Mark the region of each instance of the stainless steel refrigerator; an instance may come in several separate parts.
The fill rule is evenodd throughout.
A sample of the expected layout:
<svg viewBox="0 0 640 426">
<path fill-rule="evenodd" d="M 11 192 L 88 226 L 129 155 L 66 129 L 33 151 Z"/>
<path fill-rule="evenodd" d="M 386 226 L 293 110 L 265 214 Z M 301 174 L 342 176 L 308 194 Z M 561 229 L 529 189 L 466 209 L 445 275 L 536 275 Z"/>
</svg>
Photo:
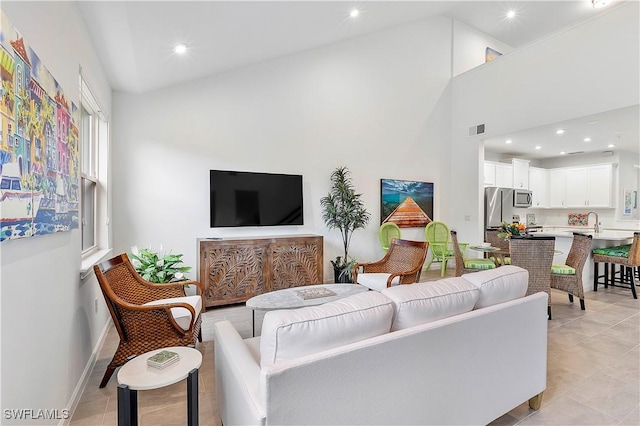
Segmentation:
<svg viewBox="0 0 640 426">
<path fill-rule="evenodd" d="M 519 221 L 519 218 L 514 218 L 515 211 L 514 204 L 514 189 L 510 188 L 496 187 L 485 187 L 485 229 L 496 229 L 504 222 L 511 223 L 514 219 Z"/>
</svg>

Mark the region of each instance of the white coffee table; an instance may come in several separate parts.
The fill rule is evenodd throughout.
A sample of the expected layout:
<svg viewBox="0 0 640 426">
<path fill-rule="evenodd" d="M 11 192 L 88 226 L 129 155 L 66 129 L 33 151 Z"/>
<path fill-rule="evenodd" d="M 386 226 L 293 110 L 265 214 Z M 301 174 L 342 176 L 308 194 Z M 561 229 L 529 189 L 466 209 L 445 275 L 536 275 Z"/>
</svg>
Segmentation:
<svg viewBox="0 0 640 426">
<path fill-rule="evenodd" d="M 178 382 L 187 378 L 187 425 L 192 426 L 198 426 L 198 370 L 202 363 L 202 354 L 198 350 L 188 347 L 168 347 L 158 349 L 142 354 L 131 360 L 121 367 L 117 376 L 118 384 L 118 426 L 133 426 L 138 424 L 137 408 L 137 391 L 154 389 L 164 387 Z M 147 366 L 147 358 L 163 350 L 179 353 L 180 360 L 162 369 Z"/>
<path fill-rule="evenodd" d="M 348 296 L 370 290 L 366 287 L 358 284 L 317 284 L 317 285 L 294 287 L 270 292 L 255 296 L 246 301 L 246 306 L 252 309 L 252 324 L 253 334 L 255 337 L 255 310 L 266 311 L 284 309 L 292 309 L 310 306 L 315 306 L 344 298 Z M 337 294 L 331 296 L 305 299 L 298 294 L 297 290 L 312 289 L 322 287 L 327 289 Z"/>
</svg>

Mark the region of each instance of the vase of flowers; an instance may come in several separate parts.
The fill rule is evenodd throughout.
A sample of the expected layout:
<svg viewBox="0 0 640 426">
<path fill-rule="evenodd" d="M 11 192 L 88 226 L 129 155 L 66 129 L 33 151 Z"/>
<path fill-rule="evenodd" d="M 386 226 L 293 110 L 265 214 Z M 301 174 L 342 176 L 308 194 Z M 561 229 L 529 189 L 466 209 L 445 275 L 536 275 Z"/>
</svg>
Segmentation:
<svg viewBox="0 0 640 426">
<path fill-rule="evenodd" d="M 164 283 L 186 281 L 184 273 L 190 270 L 191 266 L 179 266 L 182 262 L 182 254 L 160 254 L 150 249 L 143 248 L 139 250 L 137 246 L 133 246 L 130 256 L 132 259 L 132 264 L 139 275 L 146 280 L 155 283 Z"/>
<path fill-rule="evenodd" d="M 508 239 L 514 236 L 522 236 L 526 235 L 526 225 L 522 223 L 514 223 L 508 224 L 510 223 L 503 222 L 498 230 L 497 235 L 500 238 Z"/>
</svg>

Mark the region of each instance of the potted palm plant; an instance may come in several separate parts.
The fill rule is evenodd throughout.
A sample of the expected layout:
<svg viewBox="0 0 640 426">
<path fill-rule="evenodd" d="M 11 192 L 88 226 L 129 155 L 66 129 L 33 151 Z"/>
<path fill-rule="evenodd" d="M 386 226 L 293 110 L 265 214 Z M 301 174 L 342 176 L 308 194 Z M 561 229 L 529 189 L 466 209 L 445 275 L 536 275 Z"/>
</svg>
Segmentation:
<svg viewBox="0 0 640 426">
<path fill-rule="evenodd" d="M 356 193 L 351 179 L 349 170 L 343 166 L 333 171 L 331 175 L 331 188 L 329 193 L 319 201 L 323 210 L 322 218 L 329 229 L 336 229 L 340 230 L 343 243 L 344 255 L 336 258 L 332 263 L 334 271 L 335 282 L 352 282 L 351 269 L 356 262 L 349 258 L 348 251 L 352 235 L 355 230 L 365 228 L 371 216 L 366 210 L 361 198 L 362 194 Z"/>
</svg>

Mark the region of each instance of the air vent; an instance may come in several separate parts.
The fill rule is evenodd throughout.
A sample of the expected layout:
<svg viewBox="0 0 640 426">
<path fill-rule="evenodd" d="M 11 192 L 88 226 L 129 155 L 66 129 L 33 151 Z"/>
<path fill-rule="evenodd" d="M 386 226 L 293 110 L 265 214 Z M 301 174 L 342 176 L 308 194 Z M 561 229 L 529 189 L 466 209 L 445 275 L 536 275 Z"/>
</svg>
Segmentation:
<svg viewBox="0 0 640 426">
<path fill-rule="evenodd" d="M 569 152 L 567 155 L 581 154 L 585 152 L 583 151 L 578 151 L 574 152 Z"/>
<path fill-rule="evenodd" d="M 485 124 L 481 124 L 479 125 L 470 127 L 469 130 L 469 136 L 475 136 L 473 135 L 483 134 L 485 131 Z"/>
</svg>

